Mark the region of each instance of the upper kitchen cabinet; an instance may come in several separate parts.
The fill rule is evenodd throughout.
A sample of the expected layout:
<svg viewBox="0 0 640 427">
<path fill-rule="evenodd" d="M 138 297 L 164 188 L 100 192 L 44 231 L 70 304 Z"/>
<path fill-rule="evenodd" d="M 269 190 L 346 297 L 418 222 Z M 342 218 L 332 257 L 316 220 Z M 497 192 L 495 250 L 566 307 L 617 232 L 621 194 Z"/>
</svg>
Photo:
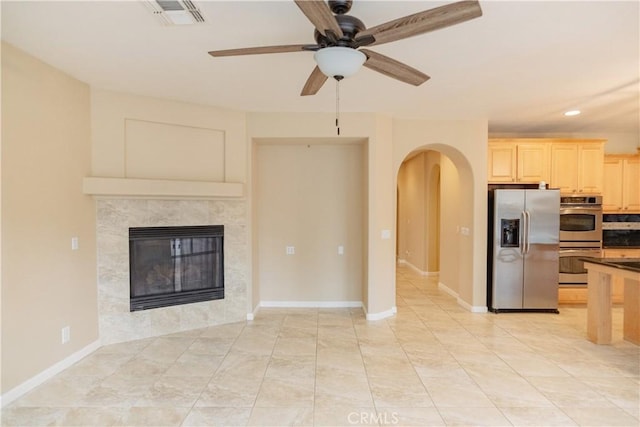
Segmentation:
<svg viewBox="0 0 640 427">
<path fill-rule="evenodd" d="M 494 142 L 490 141 L 488 145 L 488 181 L 491 183 L 515 182 L 516 178 L 516 143 L 510 143 Z"/>
<path fill-rule="evenodd" d="M 562 193 L 574 193 L 597 194 L 602 193 L 603 184 L 604 140 L 557 140 L 551 143 L 551 172 L 550 187 L 559 188 Z"/>
<path fill-rule="evenodd" d="M 502 183 L 521 182 L 536 183 L 540 181 L 549 181 L 549 144 L 535 140 L 517 139 L 491 139 L 489 142 L 488 153 L 488 183 Z"/>
<path fill-rule="evenodd" d="M 606 155 L 604 159 L 603 200 L 603 210 L 610 213 L 623 212 L 640 212 L 640 155 Z"/>
</svg>

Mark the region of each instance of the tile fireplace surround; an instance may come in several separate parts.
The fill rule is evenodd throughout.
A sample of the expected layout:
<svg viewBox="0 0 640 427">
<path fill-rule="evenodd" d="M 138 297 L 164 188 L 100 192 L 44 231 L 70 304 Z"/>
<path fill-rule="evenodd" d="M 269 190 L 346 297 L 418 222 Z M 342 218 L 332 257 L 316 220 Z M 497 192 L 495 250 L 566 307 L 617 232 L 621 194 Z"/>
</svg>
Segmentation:
<svg viewBox="0 0 640 427">
<path fill-rule="evenodd" d="M 96 202 L 97 206 L 97 258 L 99 329 L 102 344 L 109 344 L 244 320 L 246 319 L 248 271 L 248 242 L 246 224 L 246 202 L 242 200 L 175 200 L 99 198 Z M 129 274 L 128 237 L 129 227 L 178 226 L 184 225 L 224 225 L 225 231 L 224 241 L 225 299 L 132 312 L 129 311 Z"/>
</svg>

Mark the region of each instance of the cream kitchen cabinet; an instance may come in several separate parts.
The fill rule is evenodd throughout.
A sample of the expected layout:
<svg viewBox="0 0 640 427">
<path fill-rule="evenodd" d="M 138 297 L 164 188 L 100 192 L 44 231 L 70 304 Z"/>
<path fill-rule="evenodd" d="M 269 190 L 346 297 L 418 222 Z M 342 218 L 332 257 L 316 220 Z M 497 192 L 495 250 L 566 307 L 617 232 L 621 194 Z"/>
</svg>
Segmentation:
<svg viewBox="0 0 640 427">
<path fill-rule="evenodd" d="M 503 183 L 522 182 L 535 183 L 549 180 L 549 144 L 526 140 L 500 139 L 493 139 L 489 141 L 488 152 L 488 183 Z"/>
<path fill-rule="evenodd" d="M 573 193 L 596 194 L 602 193 L 603 183 L 604 140 L 576 141 L 570 141 L 555 142 L 551 143 L 551 170 L 550 187 L 559 188 L 562 193 Z"/>
<path fill-rule="evenodd" d="M 603 211 L 612 213 L 621 212 L 640 212 L 640 155 L 606 155 L 604 161 L 603 194 Z"/>
<path fill-rule="evenodd" d="M 488 183 L 496 183 L 515 182 L 516 178 L 516 163 L 517 159 L 516 148 L 516 143 L 489 142 L 488 147 Z"/>
</svg>

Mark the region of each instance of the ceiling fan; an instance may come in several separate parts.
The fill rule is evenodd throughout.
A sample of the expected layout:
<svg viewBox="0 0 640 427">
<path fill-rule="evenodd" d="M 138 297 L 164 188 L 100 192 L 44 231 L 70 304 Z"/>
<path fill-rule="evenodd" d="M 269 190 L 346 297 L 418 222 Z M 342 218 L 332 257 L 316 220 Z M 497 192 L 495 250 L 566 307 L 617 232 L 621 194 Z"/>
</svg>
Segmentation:
<svg viewBox="0 0 640 427">
<path fill-rule="evenodd" d="M 369 28 L 356 17 L 346 14 L 351 8 L 353 0 L 293 0 L 296 4 L 315 27 L 314 36 L 316 44 L 281 45 L 218 50 L 208 52 L 215 57 L 307 51 L 315 51 L 316 66 L 307 80 L 301 92 L 302 96 L 316 94 L 323 85 L 329 76 L 339 80 L 358 71 L 361 65 L 403 82 L 417 86 L 428 80 L 429 76 L 414 68 L 381 54 L 361 47 L 378 45 L 403 39 L 464 22 L 482 16 L 482 11 L 478 1 L 461 1 L 427 10 L 400 18 Z"/>
</svg>

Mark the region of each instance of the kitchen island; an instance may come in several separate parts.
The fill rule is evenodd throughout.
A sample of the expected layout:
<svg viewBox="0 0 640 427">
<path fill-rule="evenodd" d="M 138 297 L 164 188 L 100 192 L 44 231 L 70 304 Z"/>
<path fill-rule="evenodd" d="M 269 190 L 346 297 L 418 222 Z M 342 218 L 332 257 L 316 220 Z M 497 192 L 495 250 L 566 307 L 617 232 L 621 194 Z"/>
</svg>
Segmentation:
<svg viewBox="0 0 640 427">
<path fill-rule="evenodd" d="M 597 344 L 610 344 L 612 335 L 612 299 L 611 284 L 613 276 L 624 279 L 623 332 L 624 339 L 640 346 L 640 258 L 583 258 L 585 268 L 588 272 L 587 321 L 587 329 L 588 339 Z"/>
</svg>

